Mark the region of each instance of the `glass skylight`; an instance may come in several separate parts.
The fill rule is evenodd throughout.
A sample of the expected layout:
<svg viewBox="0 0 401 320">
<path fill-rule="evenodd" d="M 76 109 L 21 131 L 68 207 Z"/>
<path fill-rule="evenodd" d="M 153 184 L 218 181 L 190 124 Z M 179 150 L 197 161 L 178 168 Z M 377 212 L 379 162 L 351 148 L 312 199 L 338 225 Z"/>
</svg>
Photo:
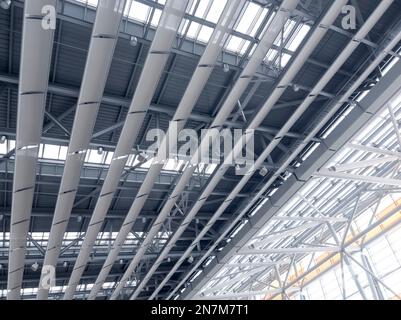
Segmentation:
<svg viewBox="0 0 401 320">
<path fill-rule="evenodd" d="M 85 4 L 89 6 L 96 7 L 98 6 L 98 1 L 100 0 L 75 0 L 75 1 Z"/>
<path fill-rule="evenodd" d="M 263 7 L 252 2 L 247 2 L 245 6 L 240 20 L 235 29 L 235 30 L 244 34 L 248 34 L 253 37 L 255 36 L 264 19 L 268 13 L 268 9 L 264 8 Z"/>
<path fill-rule="evenodd" d="M 271 14 L 268 9 L 254 2 L 246 1 L 238 19 L 234 25 L 234 30 L 244 36 L 231 35 L 228 39 L 224 47 L 229 52 L 239 55 L 244 55 L 252 43 L 244 35 L 255 37 L 264 20 L 270 16 L 258 38 L 262 37 L 268 26 L 274 17 L 274 13 Z M 267 64 L 271 64 L 277 68 L 284 68 L 291 58 L 291 52 L 295 52 L 309 31 L 311 26 L 301 24 L 297 24 L 294 20 L 290 20 L 286 25 L 282 33 L 275 41 L 275 46 L 286 48 L 289 52 L 273 49 L 267 54 L 265 61 Z M 145 25 L 149 24 L 154 27 L 158 26 L 162 11 L 158 8 L 154 8 L 138 0 L 128 0 L 124 12 L 124 16 L 135 21 Z M 215 24 L 217 23 L 225 7 L 227 0 L 197 0 L 191 2 L 191 6 L 187 7 L 187 13 L 192 16 L 196 17 Z M 184 19 L 179 29 L 179 34 L 200 43 L 207 44 L 213 32 L 213 28 L 202 23 Z M 95 8 L 98 2 L 97 0 L 74 0 Z M 165 0 L 152 0 L 162 5 L 165 5 Z M 250 52 L 256 47 L 253 46 Z"/>
<path fill-rule="evenodd" d="M 67 155 L 68 147 L 64 146 L 49 144 L 40 144 L 38 157 L 39 156 L 40 161 L 46 162 L 46 160 L 65 161 Z M 88 149 L 85 158 L 85 163 L 88 165 L 110 165 L 113 158 L 114 152 L 110 151 L 100 151 L 97 149 Z M 182 160 L 168 159 L 162 169 L 166 172 L 177 173 L 185 168 L 186 163 Z M 15 140 L 6 139 L 4 143 L 0 144 L 0 156 L 6 154 L 15 148 Z M 216 164 L 200 164 L 200 172 L 210 176 L 213 173 L 217 166 Z M 129 168 L 136 166 L 140 163 L 139 159 L 140 155 L 129 155 L 126 166 Z M 140 165 L 138 169 L 149 169 L 154 159 L 150 158 L 146 162 Z"/>
<path fill-rule="evenodd" d="M 214 275 L 198 294 L 203 293 L 213 300 L 213 293 L 220 294 L 230 293 L 245 286 L 247 282 L 242 279 L 249 279 L 256 268 L 248 264 L 274 262 L 281 256 L 276 253 L 268 253 L 269 249 L 288 249 L 318 246 L 335 247 L 337 243 L 330 232 L 323 239 L 318 238 L 328 232 L 326 224 L 313 222 L 321 218 L 336 219 L 336 223 L 341 223 L 339 233 L 345 228 L 345 223 L 354 208 L 354 203 L 351 202 L 340 210 L 339 205 L 347 200 L 364 183 L 360 181 L 315 177 L 307 182 L 291 200 L 284 204 L 274 217 L 265 224 L 259 231 L 242 249 L 251 249 L 266 250 L 266 254 L 238 254 L 232 257 L 219 272 Z M 381 184 L 375 184 L 359 195 L 359 203 L 369 205 L 356 211 L 346 242 L 351 240 L 362 232 L 366 232 L 369 242 L 365 248 L 364 253 L 378 278 L 389 286 L 392 290 L 380 284 L 384 299 L 392 299 L 401 293 L 401 245 L 400 238 L 401 226 L 400 212 L 393 209 L 401 205 L 401 189 L 387 187 L 385 194 L 377 193 L 376 188 L 380 191 Z M 361 295 L 348 270 L 340 270 L 338 255 L 334 250 L 334 257 L 310 274 L 306 274 L 302 281 L 302 285 L 294 285 L 288 294 L 295 299 L 362 299 Z M 350 142 L 357 145 L 378 147 L 389 152 L 399 152 L 399 145 L 388 108 L 384 106 L 383 111 L 368 123 Z M 374 153 L 356 149 L 346 145 L 325 165 L 326 169 L 360 162 L 380 159 L 380 155 Z M 303 253 L 295 263 L 296 268 L 289 272 L 288 279 L 294 279 L 329 255 L 331 253 L 323 248 L 323 253 Z M 399 165 L 390 172 L 386 162 L 375 165 L 358 167 L 346 171 L 350 174 L 357 174 L 363 176 L 376 176 L 393 178 L 393 174 L 400 174 Z M 256 285 L 254 279 L 248 284 L 248 288 L 252 283 L 261 290 L 279 285 L 274 272 L 266 267 L 259 277 Z M 372 299 L 372 293 L 367 289 L 368 283 L 367 273 L 356 262 L 352 264 L 368 299 Z M 396 123 L 401 122 L 401 94 L 388 104 L 392 107 Z M 226 280 L 233 278 L 238 273 L 243 286 L 238 286 L 238 282 Z M 357 242 L 352 242 L 348 250 L 360 250 Z M 359 253 L 355 251 L 352 255 L 357 262 L 362 263 Z M 346 286 L 345 293 L 341 291 L 343 286 L 338 279 L 344 279 Z M 248 263 L 247 267 L 234 267 L 239 263 Z M 282 274 L 283 278 L 288 271 L 288 267 L 279 270 L 285 270 Z M 374 222 L 379 224 L 370 231 Z M 302 244 L 296 241 L 302 236 Z M 283 267 L 286 264 L 281 261 L 279 265 Z M 255 298 L 264 298 L 264 295 L 260 295 Z M 287 258 L 291 258 L 291 254 L 287 254 Z"/>
<path fill-rule="evenodd" d="M 366 246 L 363 254 L 370 263 L 375 274 L 396 293 L 401 293 L 401 244 L 400 240 L 401 234 L 401 225 L 381 236 L 376 240 Z M 327 271 L 321 274 L 318 271 L 312 281 L 309 280 L 299 293 L 295 294 L 291 298 L 296 300 L 303 299 L 311 300 L 334 299 L 359 300 L 363 299 L 355 283 L 349 270 L 336 261 L 334 265 Z M 356 264 L 353 266 L 358 276 L 358 280 L 360 283 L 367 299 L 373 299 L 372 291 L 369 286 L 369 282 L 366 271 Z M 378 282 L 378 285 L 383 299 L 398 299 L 392 292 Z M 306 269 L 311 257 L 307 256 L 298 264 Z M 362 264 L 361 255 L 355 255 L 355 259 Z M 359 220 L 368 218 L 364 215 L 357 219 L 356 223 L 357 225 Z M 314 260 L 319 262 L 319 256 Z"/>
<path fill-rule="evenodd" d="M 76 248 L 82 247 L 84 233 L 78 232 L 65 232 L 61 247 L 65 248 L 73 243 Z M 97 237 L 94 249 L 95 253 L 101 246 L 108 248 L 110 244 L 114 242 L 119 232 L 100 232 Z M 131 232 L 127 237 L 124 243 L 127 252 L 132 252 L 132 248 L 141 244 L 141 239 L 145 238 L 147 234 L 144 232 L 135 232 L 135 234 Z M 46 248 L 49 236 L 49 232 L 32 232 L 28 235 L 33 239 L 42 247 Z M 172 233 L 173 232 L 163 232 L 161 231 L 156 234 L 153 241 L 153 246 L 163 246 L 168 240 Z M 0 233 L 0 242 L 5 249 L 9 247 L 10 232 Z M 27 296 L 31 296 L 36 294 L 38 289 L 37 287 L 31 287 L 22 289 L 22 295 Z M 55 286 L 50 289 L 50 293 L 53 294 L 64 293 L 66 289 L 66 286 Z M 94 284 L 80 284 L 77 289 L 78 292 L 86 291 L 90 291 Z M 37 250 L 31 240 L 27 242 L 28 251 L 27 256 L 32 254 L 33 250 Z M 103 289 L 109 289 L 111 288 L 116 284 L 113 282 L 108 282 L 103 285 Z M 0 298 L 5 297 L 8 290 L 0 290 Z M 69 250 L 77 250 L 73 247 L 70 247 Z"/>
<path fill-rule="evenodd" d="M 284 50 L 270 49 L 266 56 L 265 61 L 267 64 L 271 64 L 279 68 L 284 68 L 292 58 L 292 53 L 295 53 L 309 32 L 311 27 L 305 24 L 299 24 L 298 26 L 294 20 L 289 20 L 286 24 L 284 28 L 282 33 L 278 36 L 274 43 L 278 48 L 282 48 L 288 50 L 289 53 L 285 52 L 281 52 Z"/>
</svg>

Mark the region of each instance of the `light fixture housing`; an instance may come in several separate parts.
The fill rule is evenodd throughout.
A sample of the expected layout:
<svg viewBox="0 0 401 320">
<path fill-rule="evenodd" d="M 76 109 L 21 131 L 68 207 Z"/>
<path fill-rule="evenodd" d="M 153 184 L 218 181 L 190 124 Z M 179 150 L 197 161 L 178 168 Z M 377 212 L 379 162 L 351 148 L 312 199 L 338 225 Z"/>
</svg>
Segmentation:
<svg viewBox="0 0 401 320">
<path fill-rule="evenodd" d="M 138 38 L 135 36 L 130 36 L 130 44 L 131 46 L 136 47 L 138 44 Z"/>
<path fill-rule="evenodd" d="M 35 261 L 31 266 L 31 270 L 35 272 L 39 269 L 39 266 L 38 262 Z"/>
<path fill-rule="evenodd" d="M 1 8 L 5 10 L 8 10 L 10 8 L 11 4 L 11 0 L 1 0 L 0 5 Z"/>
<path fill-rule="evenodd" d="M 268 171 L 269 170 L 265 167 L 263 167 L 259 170 L 259 174 L 263 177 L 265 177 L 267 175 Z"/>
</svg>

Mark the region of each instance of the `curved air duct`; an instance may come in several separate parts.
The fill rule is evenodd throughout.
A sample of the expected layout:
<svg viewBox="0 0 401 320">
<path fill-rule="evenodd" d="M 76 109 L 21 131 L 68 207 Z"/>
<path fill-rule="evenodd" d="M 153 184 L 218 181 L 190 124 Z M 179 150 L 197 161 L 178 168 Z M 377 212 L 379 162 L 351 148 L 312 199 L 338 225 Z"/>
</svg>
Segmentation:
<svg viewBox="0 0 401 320">
<path fill-rule="evenodd" d="M 378 6 L 365 23 L 340 54 L 335 61 L 315 86 L 295 112 L 285 124 L 256 161 L 252 168 L 250 173 L 244 176 L 222 204 L 217 210 L 204 229 L 199 234 L 190 246 L 176 264 L 150 298 L 153 299 L 171 277 L 177 269 L 191 252 L 196 245 L 224 211 L 249 180 L 252 175 L 261 165 L 266 158 L 281 140 L 284 135 L 307 109 L 336 73 L 358 46 L 393 2 L 393 0 L 383 0 Z M 240 150 L 240 148 L 234 148 L 234 157 Z M 271 179 L 270 184 L 279 176 L 277 174 Z M 281 82 L 281 85 L 285 85 L 289 82 Z M 265 185 L 262 189 L 267 189 Z"/>
<path fill-rule="evenodd" d="M 227 98 L 210 126 L 212 128 L 220 129 L 236 105 L 237 102 L 246 89 L 263 60 L 287 21 L 291 13 L 296 7 L 299 1 L 297 0 L 285 0 L 282 4 L 254 52 L 251 58 L 245 67 Z M 189 165 L 185 169 L 179 181 L 170 195 L 153 224 L 146 237 L 130 264 L 122 279 L 128 278 L 141 260 L 143 256 L 151 245 L 154 238 L 169 215 L 177 199 L 182 192 L 194 173 L 196 166 Z M 115 255 L 104 264 L 110 266 L 102 270 L 90 294 L 89 299 L 94 298 L 104 282 L 117 256 Z M 209 137 L 205 137 L 201 144 L 200 148 L 207 148 Z"/>
<path fill-rule="evenodd" d="M 234 0 L 228 1 L 224 9 L 207 46 L 190 81 L 170 124 L 166 137 L 174 136 L 174 132 L 170 133 L 174 126 L 177 133 L 183 129 L 196 103 L 214 68 L 220 53 L 229 36 L 231 30 L 240 13 L 243 4 L 246 0 Z M 101 280 L 105 279 L 104 274 L 107 276 L 128 234 L 131 230 L 151 191 L 156 180 L 164 165 L 162 161 L 156 161 L 160 158 L 163 160 L 168 151 L 173 149 L 176 145 L 176 142 L 170 141 L 169 137 L 162 140 L 156 159 L 152 164 L 138 193 L 119 232 L 103 268 L 105 272 L 101 273 Z M 130 276 L 133 270 L 132 266 L 130 265 L 113 293 L 110 299 L 116 299 L 119 293 Z M 96 282 L 97 291 L 100 287 Z"/>
<path fill-rule="evenodd" d="M 291 155 L 285 161 L 271 178 L 267 182 L 263 187 L 241 211 L 237 216 L 230 224 L 224 232 L 220 235 L 215 244 L 208 249 L 203 258 L 198 261 L 181 281 L 169 296 L 168 299 L 172 298 L 176 292 L 199 267 L 213 251 L 219 242 L 223 240 L 234 227 L 263 195 L 273 183 L 280 173 L 284 172 L 288 166 L 304 148 L 319 132 L 324 126 L 348 100 L 352 95 L 386 57 L 391 51 L 401 40 L 401 32 L 398 32 L 394 38 L 377 54 L 375 60 L 364 71 L 347 91 L 339 100 L 338 102 L 335 102 L 330 110 L 319 123 L 306 137 Z"/>
<path fill-rule="evenodd" d="M 62 244 L 63 238 L 68 224 L 78 187 L 81 171 L 89 145 L 106 83 L 118 37 L 120 23 L 122 18 L 126 0 L 99 0 L 91 40 L 75 116 L 71 137 L 56 205 L 43 266 L 41 276 L 37 298 L 42 300 L 48 298 L 49 288 L 43 286 L 43 280 L 51 267 L 55 268 Z"/>
<path fill-rule="evenodd" d="M 188 2 L 187 0 L 168 0 L 164 9 L 153 41 L 140 78 L 132 101 L 109 169 L 93 213 L 80 251 L 68 284 L 64 299 L 72 299 L 75 291 L 89 258 L 90 254 L 113 198 L 129 155 L 132 153 L 132 149 L 158 83 L 166 64 L 179 27 L 185 12 Z"/>
<path fill-rule="evenodd" d="M 10 233 L 10 246 L 8 272 L 7 295 L 8 300 L 20 299 L 20 292 L 25 265 L 26 244 L 30 221 L 31 211 L 36 179 L 36 168 L 41 137 L 46 99 L 50 66 L 53 46 L 54 30 L 43 28 L 42 19 L 46 14 L 42 13 L 42 8 L 47 5 L 56 8 L 57 0 L 26 0 L 24 8 L 24 19 L 22 35 L 21 61 L 18 106 L 15 166 L 14 175 Z"/>
</svg>

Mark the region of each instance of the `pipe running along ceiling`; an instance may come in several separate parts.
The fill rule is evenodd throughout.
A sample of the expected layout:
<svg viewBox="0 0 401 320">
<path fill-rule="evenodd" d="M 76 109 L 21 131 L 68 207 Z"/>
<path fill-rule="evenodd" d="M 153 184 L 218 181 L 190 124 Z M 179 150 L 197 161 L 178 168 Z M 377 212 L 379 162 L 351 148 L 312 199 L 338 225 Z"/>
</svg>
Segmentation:
<svg viewBox="0 0 401 320">
<path fill-rule="evenodd" d="M 296 7 L 298 1 L 284 1 L 269 26 L 252 56 L 252 57 L 245 67 L 243 71 L 239 76 L 237 81 L 222 105 L 214 120 L 210 126 L 213 130 L 208 133 L 219 135 L 218 131 L 222 126 L 235 107 L 237 102 L 245 90 L 255 74 L 257 68 L 260 64 L 273 44 L 280 31 L 287 21 L 292 12 Z M 197 155 L 196 155 L 185 169 L 180 179 L 169 197 L 160 212 L 157 219 L 148 233 L 146 238 L 124 274 L 123 279 L 129 277 L 138 264 L 143 255 L 148 249 L 152 242 L 153 238 L 157 233 L 167 218 L 177 199 L 183 191 L 196 169 L 196 165 L 190 165 L 198 163 Z M 202 140 L 199 149 L 206 149 L 208 144 L 209 138 L 216 139 L 215 136 L 206 135 Z M 199 155 L 199 150 L 195 153 Z"/>
<path fill-rule="evenodd" d="M 310 105 L 338 70 L 359 44 L 361 39 L 365 37 L 369 31 L 392 3 L 391 0 L 386 2 L 382 2 L 353 39 L 324 75 L 305 100 L 290 118 L 257 160 L 248 173 L 241 180 L 222 204 L 215 213 L 206 226 L 198 235 L 194 240 L 191 245 L 152 295 L 151 298 L 159 291 L 182 263 L 189 256 L 193 249 L 206 233 L 211 226 L 215 223 L 217 218 L 221 215 L 235 197 L 249 180 L 252 175 L 260 166 L 270 153 L 283 137 L 283 134 L 290 129 L 297 120 Z M 270 96 L 278 99 L 291 81 L 285 75 L 284 78 L 277 87 L 282 89 Z M 304 65 L 296 60 L 301 58 L 303 52 L 296 58 L 290 71 L 294 72 L 294 77 L 298 71 L 294 67 Z M 234 148 L 234 157 L 240 153 L 242 149 L 242 144 L 237 144 Z M 256 116 L 249 126 L 252 127 L 255 122 L 260 121 Z M 277 101 L 269 105 L 269 101 L 264 105 L 273 106 Z M 137 293 L 134 294 L 131 298 L 135 298 Z M 313 34 L 309 40 L 313 41 Z M 304 47 L 309 47 L 307 43 Z M 260 109 L 262 113 L 264 108 Z M 266 111 L 265 115 L 269 114 Z"/>
<path fill-rule="evenodd" d="M 44 280 L 49 274 L 51 268 L 55 268 L 69 220 L 79 184 L 81 171 L 89 146 L 103 93 L 117 42 L 120 24 L 125 6 L 126 0 L 118 0 L 114 1 L 100 0 L 99 3 L 93 28 L 87 60 L 76 111 L 75 118 L 65 164 L 51 229 L 40 280 L 37 298 L 42 300 L 47 299 L 52 279 Z"/>
<path fill-rule="evenodd" d="M 24 19 L 23 24 L 19 87 L 15 163 L 13 187 L 11 219 L 9 260 L 7 290 L 7 299 L 11 300 L 20 299 L 20 293 L 25 265 L 26 244 L 28 235 L 36 178 L 36 168 L 43 124 L 54 36 L 54 29 L 52 25 L 56 17 L 50 17 L 50 23 L 47 17 L 48 13 L 52 15 L 51 8 L 56 8 L 57 0 L 26 0 L 24 8 Z M 46 5 L 49 10 L 42 10 Z"/>
<path fill-rule="evenodd" d="M 270 24 L 269 28 L 264 35 L 254 53 L 242 72 L 230 93 L 209 128 L 220 128 L 234 109 L 238 100 L 250 82 L 257 69 L 269 50 L 272 46 L 274 41 L 288 19 L 293 9 L 295 9 L 298 1 L 292 0 L 286 0 L 279 9 L 274 19 Z M 185 187 L 194 173 L 196 166 L 189 165 L 184 170 L 182 176 L 164 205 L 153 224 L 141 246 L 130 263 L 129 270 L 134 270 L 148 249 L 157 234 L 169 215 L 177 199 L 184 190 Z M 116 253 L 104 264 L 109 266 L 105 272 L 102 271 L 97 280 L 95 285 L 92 289 L 89 299 L 93 299 L 100 289 L 112 267 L 112 262 L 116 260 Z"/>
<path fill-rule="evenodd" d="M 224 9 L 208 44 L 187 87 L 187 88 L 172 120 L 169 128 L 159 147 L 158 154 L 157 154 L 133 203 L 113 246 L 110 257 L 110 263 L 113 263 L 122 245 L 136 220 L 152 189 L 154 184 L 164 165 L 164 161 L 159 161 L 175 147 L 176 141 L 172 127 L 175 127 L 176 132 L 182 130 L 192 111 L 216 64 L 218 58 L 228 38 L 232 28 L 239 15 L 244 2 L 243 0 L 228 1 Z M 111 299 L 116 299 L 119 293 L 128 279 L 126 276 L 134 265 L 130 265 L 111 296 Z M 175 141 L 168 139 L 171 135 Z M 107 265 L 106 267 L 112 267 Z"/>
<path fill-rule="evenodd" d="M 77 286 L 87 263 L 97 236 L 103 223 L 113 198 L 114 194 L 117 189 L 120 178 L 139 132 L 142 123 L 147 112 L 158 83 L 168 59 L 174 40 L 189 1 L 175 0 L 168 0 L 165 7 L 147 58 L 136 90 L 125 121 L 110 167 L 103 185 L 86 233 L 85 238 L 74 267 L 63 299 L 72 299 Z"/>
<path fill-rule="evenodd" d="M 284 76 L 271 95 L 269 100 L 264 104 L 246 130 L 245 135 L 253 134 L 253 130 L 258 123 L 260 124 L 279 98 L 289 83 L 290 83 L 318 43 L 327 31 L 326 27 L 320 27 L 323 25 L 330 25 L 338 15 L 344 3 L 337 3 L 333 4 L 317 28 L 312 34 L 297 56 L 295 61 L 291 63 L 291 67 Z M 147 282 L 158 267 L 184 231 L 187 225 L 196 215 L 210 194 L 224 175 L 224 173 L 228 170 L 229 166 L 223 164 L 218 169 L 216 173 L 211 179 L 195 204 L 168 243 L 146 277 L 141 282 L 132 295 L 130 299 L 136 299 Z M 164 280 L 152 295 L 151 299 L 155 297 L 165 284 Z M 181 258 L 173 268 L 176 268 L 177 264 L 181 264 L 186 258 Z M 209 221 L 202 232 L 213 224 Z M 193 248 L 193 242 L 191 246 L 186 253 Z M 171 277 L 172 273 L 169 273 L 168 277 Z M 230 154 L 228 158 L 233 156 Z M 284 87 L 283 83 L 287 84 Z"/>
<path fill-rule="evenodd" d="M 226 230 L 218 239 L 215 244 L 210 247 L 202 259 L 200 259 L 180 282 L 174 290 L 169 294 L 168 299 L 172 298 L 177 291 L 198 268 L 212 252 L 220 241 L 222 241 L 229 232 L 262 197 L 278 176 L 278 175 L 286 170 L 286 166 L 293 161 L 296 157 L 312 139 L 338 111 L 348 100 L 352 95 L 387 56 L 391 51 L 401 40 L 401 32 L 398 32 L 393 35 L 391 40 L 383 46 L 378 48 L 374 61 L 370 64 L 352 85 L 338 100 L 334 102 L 330 110 L 300 144 L 279 167 L 274 176 L 269 179 L 263 187 L 240 212 L 235 219 L 231 222 Z M 255 228 L 254 233 L 256 234 L 259 228 Z M 196 293 L 195 289 L 191 296 Z"/>
<path fill-rule="evenodd" d="M 185 282 L 189 277 L 205 260 L 217 245 L 228 233 L 263 196 L 279 175 L 285 171 L 288 164 L 292 162 L 311 140 L 328 122 L 348 100 L 352 95 L 382 61 L 401 39 L 401 34 L 397 33 L 389 43 L 383 48 L 379 48 L 374 60 L 345 93 L 337 100 L 333 104 L 330 110 L 297 147 L 280 166 L 274 174 L 258 192 L 240 212 L 227 228 L 225 232 L 220 236 L 214 245 L 210 247 L 204 257 L 198 261 L 188 273 L 180 282 L 178 286 L 169 294 L 168 299 L 172 298 L 177 291 Z M 323 87 L 328 83 L 327 78 L 334 68 L 338 68 L 346 58 L 361 42 L 365 38 L 372 27 L 390 6 L 392 1 L 386 3 L 381 3 L 378 7 L 365 23 L 336 60 L 331 69 L 329 69 L 315 88 L 305 100 L 302 105 L 305 109 L 317 95 L 318 89 Z M 268 155 L 274 147 L 274 140 L 267 148 L 255 164 L 256 167 L 261 158 Z M 280 137 L 279 133 L 277 136 Z"/>
</svg>

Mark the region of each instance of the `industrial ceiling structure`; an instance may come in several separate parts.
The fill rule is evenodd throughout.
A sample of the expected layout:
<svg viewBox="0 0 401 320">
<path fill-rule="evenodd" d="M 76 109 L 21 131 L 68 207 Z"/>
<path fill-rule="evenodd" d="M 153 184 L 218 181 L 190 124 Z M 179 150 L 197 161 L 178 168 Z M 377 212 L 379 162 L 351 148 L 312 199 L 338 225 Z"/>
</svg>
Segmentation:
<svg viewBox="0 0 401 320">
<path fill-rule="evenodd" d="M 401 0 L 23 0 L 0 0 L 0 299 L 101 299 L 140 299 L 401 299 L 401 168 Z M 254 163 L 241 174 L 241 167 L 225 160 L 249 150 L 237 142 L 229 155 L 220 153 L 216 161 L 195 163 L 174 156 L 161 163 L 147 153 L 152 144 L 148 134 L 155 129 L 171 132 L 191 128 L 201 137 L 193 159 L 209 147 L 209 137 L 201 135 L 203 129 L 241 129 L 247 142 L 252 139 Z M 162 139 L 158 155 L 170 147 L 172 142 Z"/>
</svg>

